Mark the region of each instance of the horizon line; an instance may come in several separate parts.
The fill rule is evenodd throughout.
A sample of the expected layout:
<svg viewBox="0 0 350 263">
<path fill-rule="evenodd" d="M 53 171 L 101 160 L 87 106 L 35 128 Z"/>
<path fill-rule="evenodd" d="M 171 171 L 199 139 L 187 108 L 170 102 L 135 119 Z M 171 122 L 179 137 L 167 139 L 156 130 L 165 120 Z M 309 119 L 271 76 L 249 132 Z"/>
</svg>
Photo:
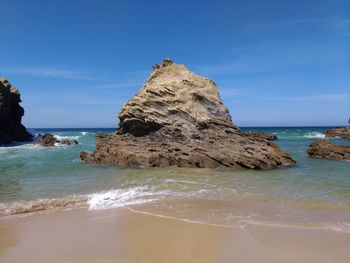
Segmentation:
<svg viewBox="0 0 350 263">
<path fill-rule="evenodd" d="M 348 125 L 300 125 L 302 126 L 295 125 L 291 126 L 236 126 L 239 128 L 305 128 L 328 127 L 344 127 Z M 25 129 L 117 129 L 117 127 L 28 127 Z"/>
</svg>

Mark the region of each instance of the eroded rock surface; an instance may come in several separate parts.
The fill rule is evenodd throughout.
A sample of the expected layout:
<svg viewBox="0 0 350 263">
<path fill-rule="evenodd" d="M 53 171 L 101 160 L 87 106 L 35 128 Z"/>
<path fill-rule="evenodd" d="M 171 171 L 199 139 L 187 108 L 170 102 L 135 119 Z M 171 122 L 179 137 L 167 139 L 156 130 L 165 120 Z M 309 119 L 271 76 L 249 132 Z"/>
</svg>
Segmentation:
<svg viewBox="0 0 350 263">
<path fill-rule="evenodd" d="M 331 129 L 325 132 L 325 135 L 328 137 L 338 137 L 350 140 L 350 126 L 345 126 L 347 127 L 339 127 Z"/>
<path fill-rule="evenodd" d="M 350 160 L 350 147 L 348 146 L 340 145 L 336 145 L 326 140 L 317 140 L 310 145 L 307 152 L 310 156 L 315 157 L 334 160 Z"/>
<path fill-rule="evenodd" d="M 21 123 L 22 117 L 24 114 L 24 109 L 20 105 L 21 100 L 19 91 L 11 85 L 9 81 L 2 77 L 0 77 L 0 144 L 9 144 L 15 141 L 23 142 L 32 140 L 32 136 Z"/>
<path fill-rule="evenodd" d="M 270 141 L 272 140 L 276 140 L 279 138 L 275 135 L 273 134 L 268 134 L 263 132 L 257 131 L 253 131 L 249 132 L 245 132 L 244 134 L 247 136 L 256 137 L 254 138 L 259 138 Z"/>
<path fill-rule="evenodd" d="M 217 87 L 213 81 L 195 74 L 183 65 L 177 64 L 166 58 L 161 65 L 153 65 L 154 70 L 139 92 L 131 99 L 124 104 L 119 114 L 120 123 L 116 133 L 110 134 L 96 134 L 96 150 L 92 153 L 81 152 L 81 159 L 89 163 L 99 163 L 138 167 L 164 167 L 168 166 L 209 168 L 222 167 L 241 167 L 253 169 L 270 169 L 275 167 L 292 165 L 296 162 L 287 154 L 283 152 L 275 145 L 261 138 L 245 135 L 233 123 L 227 109 L 223 104 L 220 98 Z"/>
<path fill-rule="evenodd" d="M 56 144 L 67 145 L 75 145 L 79 143 L 75 140 L 69 140 L 67 139 L 63 140 L 59 140 L 53 135 L 49 133 L 45 133 L 43 136 L 35 141 L 35 144 L 45 147 L 50 147 L 58 145 Z"/>
</svg>

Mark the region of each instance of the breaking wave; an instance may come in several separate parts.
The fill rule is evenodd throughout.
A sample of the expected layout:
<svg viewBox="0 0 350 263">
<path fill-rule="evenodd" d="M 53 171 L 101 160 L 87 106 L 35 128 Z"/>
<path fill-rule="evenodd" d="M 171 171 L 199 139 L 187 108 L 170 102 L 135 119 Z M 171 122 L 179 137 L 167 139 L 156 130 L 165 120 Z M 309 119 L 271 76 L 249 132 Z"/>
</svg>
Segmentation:
<svg viewBox="0 0 350 263">
<path fill-rule="evenodd" d="M 326 137 L 325 134 L 317 132 L 311 132 L 309 133 L 304 135 L 305 138 L 317 138 L 322 139 Z"/>
<path fill-rule="evenodd" d="M 16 202 L 0 203 L 0 216 L 4 216 L 28 213 L 46 210 L 63 209 L 67 209 L 77 207 L 85 207 L 91 210 L 97 210 L 114 208 L 151 202 L 157 200 L 160 195 L 166 195 L 166 192 L 151 192 L 147 186 L 137 187 L 126 189 L 115 189 L 91 194 L 85 195 L 77 195 L 60 198 L 54 198 L 50 199 L 48 198 L 31 201 L 20 201 Z"/>
<path fill-rule="evenodd" d="M 54 134 L 54 137 L 59 140 L 77 140 L 81 137 L 79 136 L 62 136 Z"/>
<path fill-rule="evenodd" d="M 129 205 L 142 204 L 150 202 L 157 200 L 156 195 L 162 194 L 160 192 L 158 193 L 146 192 L 150 187 L 145 186 L 141 187 L 136 187 L 128 189 L 119 189 L 111 190 L 99 193 L 92 194 L 88 196 L 88 201 L 87 201 L 90 210 L 96 210 L 113 208 L 126 206 Z"/>
<path fill-rule="evenodd" d="M 212 221 L 209 217 L 199 218 L 188 216 L 181 214 L 174 215 L 166 213 L 155 213 L 151 211 L 143 211 L 142 207 L 137 208 L 137 205 L 153 202 L 161 199 L 164 197 L 175 194 L 165 191 L 154 192 L 152 188 L 147 186 L 142 186 L 125 189 L 116 189 L 90 194 L 69 196 L 62 198 L 42 199 L 31 201 L 23 201 L 7 203 L 0 203 L 0 217 L 5 216 L 25 214 L 48 210 L 69 210 L 75 208 L 85 208 L 91 210 L 100 210 L 124 207 L 134 212 L 165 218 L 170 218 L 187 222 L 226 227 L 243 227 L 248 224 L 276 227 L 310 229 L 319 229 L 328 230 L 345 233 L 350 233 L 350 222 L 317 222 L 310 224 L 300 224 L 284 222 L 279 222 L 260 220 L 253 215 L 255 214 L 243 215 L 230 213 L 228 221 Z"/>
<path fill-rule="evenodd" d="M 13 143 L 5 146 L 3 145 L 0 146 L 0 152 L 3 151 L 5 151 L 11 149 L 39 149 L 40 147 L 32 142 L 28 142 L 24 143 L 20 142 L 15 142 Z"/>
</svg>

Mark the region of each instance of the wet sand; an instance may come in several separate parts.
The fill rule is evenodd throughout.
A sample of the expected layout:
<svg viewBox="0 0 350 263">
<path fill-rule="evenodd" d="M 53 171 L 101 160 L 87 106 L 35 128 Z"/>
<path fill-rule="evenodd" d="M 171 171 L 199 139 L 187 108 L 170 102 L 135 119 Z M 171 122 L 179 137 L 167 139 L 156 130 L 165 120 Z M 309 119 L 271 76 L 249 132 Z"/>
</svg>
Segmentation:
<svg viewBox="0 0 350 263">
<path fill-rule="evenodd" d="M 137 213 L 124 208 L 119 208 L 110 210 L 88 211 L 82 208 L 69 211 L 39 212 L 29 216 L 13 216 L 0 218 L 0 262 L 5 263 L 26 262 L 24 263 L 89 262 L 294 262 L 350 262 L 350 234 L 342 233 L 334 231 L 248 225 L 240 227 L 225 227 L 187 222 L 178 220 Z"/>
</svg>

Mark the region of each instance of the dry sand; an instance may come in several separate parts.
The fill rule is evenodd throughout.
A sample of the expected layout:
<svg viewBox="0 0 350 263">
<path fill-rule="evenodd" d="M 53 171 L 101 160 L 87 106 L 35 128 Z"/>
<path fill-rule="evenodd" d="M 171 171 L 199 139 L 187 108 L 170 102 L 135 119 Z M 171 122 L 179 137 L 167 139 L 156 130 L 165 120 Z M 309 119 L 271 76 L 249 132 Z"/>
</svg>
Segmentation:
<svg viewBox="0 0 350 263">
<path fill-rule="evenodd" d="M 0 218 L 0 262 L 5 263 L 24 262 L 22 263 L 91 262 L 231 262 L 318 262 L 350 262 L 350 234 L 324 230 L 311 230 L 292 228 L 247 225 L 243 227 L 232 228 L 186 222 L 172 219 L 136 213 L 124 208 L 119 208 L 110 210 L 88 211 L 83 209 L 67 211 L 36 213 L 32 215 L 23 217 L 6 217 Z"/>
</svg>

